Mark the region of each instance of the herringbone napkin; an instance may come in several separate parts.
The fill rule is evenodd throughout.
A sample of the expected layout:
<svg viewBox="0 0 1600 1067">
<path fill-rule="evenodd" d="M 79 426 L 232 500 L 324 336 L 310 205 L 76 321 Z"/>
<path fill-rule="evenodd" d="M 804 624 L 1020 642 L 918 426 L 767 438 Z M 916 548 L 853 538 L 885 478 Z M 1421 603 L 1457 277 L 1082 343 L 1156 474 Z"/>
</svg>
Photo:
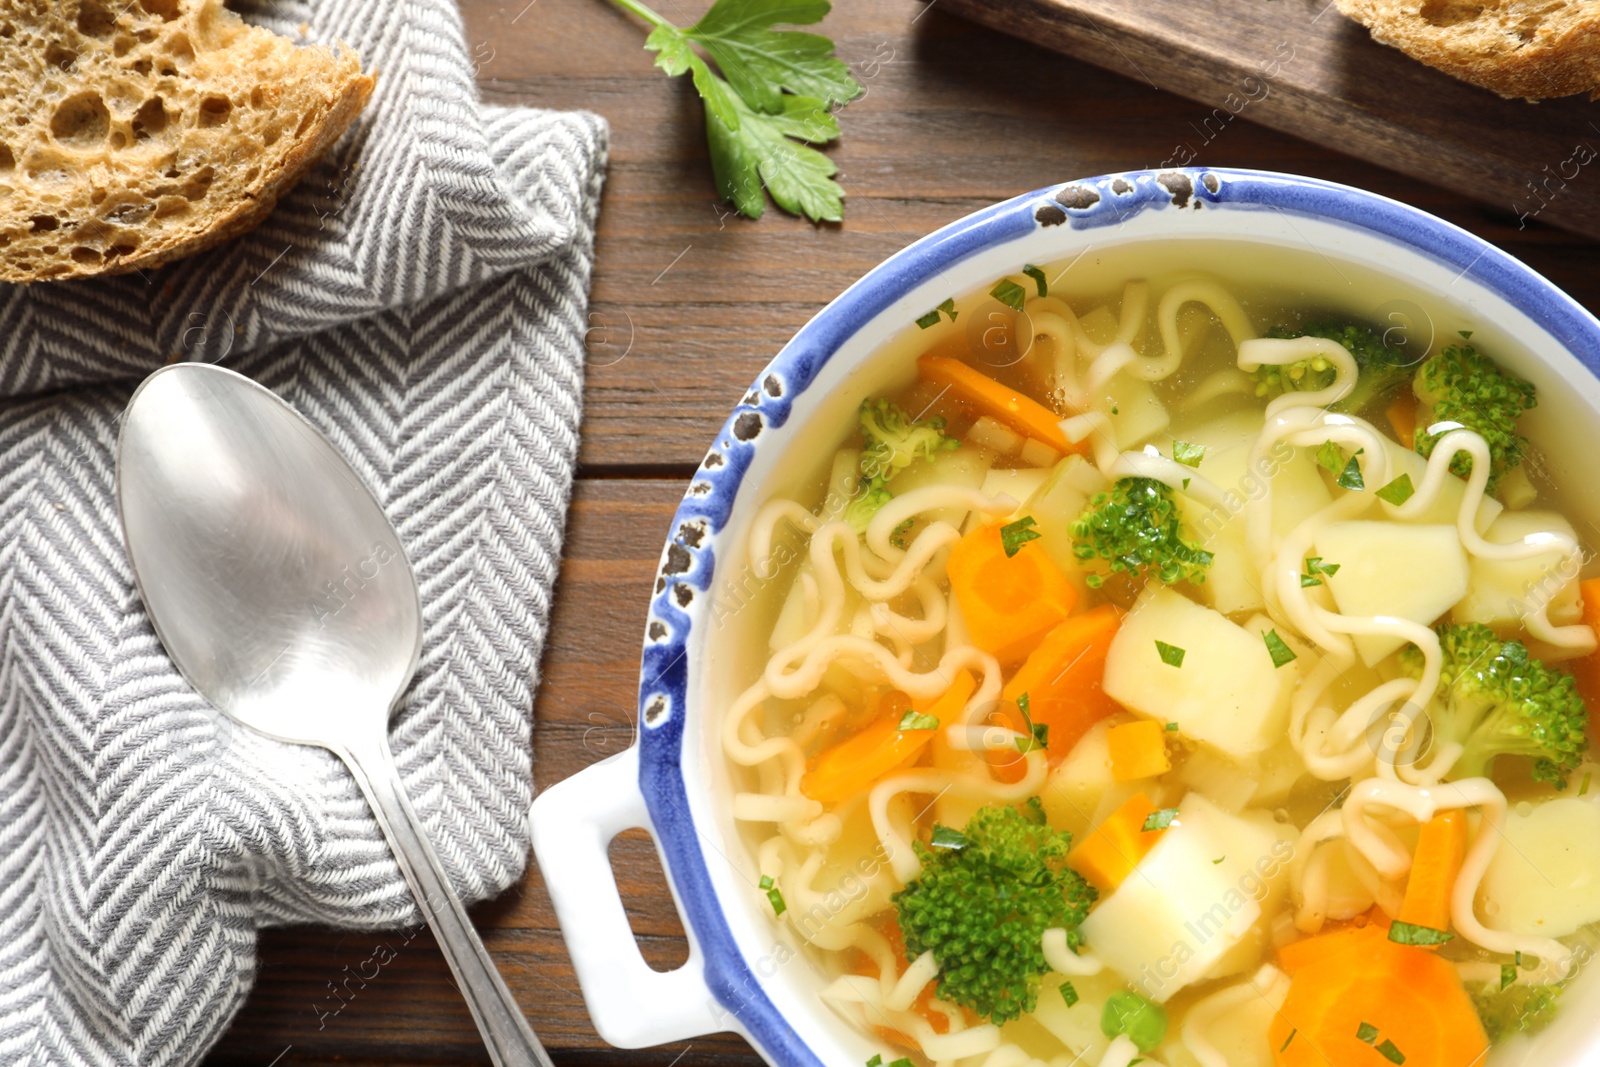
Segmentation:
<svg viewBox="0 0 1600 1067">
<path fill-rule="evenodd" d="M 331 755 L 262 739 L 227 723 L 193 693 L 169 664 L 142 612 L 124 554 L 113 498 L 117 419 L 137 379 L 173 357 L 219 360 L 271 386 L 325 430 L 377 491 L 420 575 L 425 632 L 421 666 L 390 735 L 408 790 L 463 897 L 480 900 L 514 883 L 525 866 L 531 793 L 530 708 L 576 450 L 592 228 L 605 154 L 606 127 L 596 116 L 480 106 L 459 15 L 450 0 L 265 0 L 245 17 L 319 41 L 347 40 L 380 78 L 361 122 L 254 234 L 158 273 L 0 291 L 0 493 L 0 1064 L 192 1064 L 226 1027 L 252 985 L 257 928 L 292 921 L 376 927 L 416 921 L 410 895 L 353 781 Z"/>
</svg>

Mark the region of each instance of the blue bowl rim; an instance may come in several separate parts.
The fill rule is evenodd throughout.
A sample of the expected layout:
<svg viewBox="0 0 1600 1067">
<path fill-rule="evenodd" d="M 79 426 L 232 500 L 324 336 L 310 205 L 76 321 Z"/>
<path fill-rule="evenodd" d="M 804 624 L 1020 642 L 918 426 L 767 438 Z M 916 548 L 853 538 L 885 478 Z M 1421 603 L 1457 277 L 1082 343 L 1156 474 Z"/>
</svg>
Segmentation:
<svg viewBox="0 0 1600 1067">
<path fill-rule="evenodd" d="M 1113 225 L 1148 210 L 1216 209 L 1269 210 L 1340 224 L 1423 252 L 1500 295 L 1566 347 L 1593 374 L 1600 378 L 1600 322 L 1567 294 L 1522 262 L 1471 233 L 1421 210 L 1370 192 L 1318 179 L 1267 171 L 1221 168 L 1186 168 L 1109 174 L 1042 188 L 987 207 L 946 225 L 886 259 L 816 314 L 766 366 L 724 424 L 676 512 L 660 565 L 641 662 L 639 701 L 640 787 L 680 905 L 702 953 L 705 982 L 719 1005 L 774 1063 L 823 1067 L 824 1062 L 775 1007 L 738 947 L 716 900 L 680 768 L 688 679 L 687 649 L 698 599 L 709 595 L 715 567 L 715 535 L 723 529 L 765 428 L 783 426 L 799 396 L 848 337 L 930 275 L 1043 227 L 1063 224 L 1079 230 Z"/>
</svg>

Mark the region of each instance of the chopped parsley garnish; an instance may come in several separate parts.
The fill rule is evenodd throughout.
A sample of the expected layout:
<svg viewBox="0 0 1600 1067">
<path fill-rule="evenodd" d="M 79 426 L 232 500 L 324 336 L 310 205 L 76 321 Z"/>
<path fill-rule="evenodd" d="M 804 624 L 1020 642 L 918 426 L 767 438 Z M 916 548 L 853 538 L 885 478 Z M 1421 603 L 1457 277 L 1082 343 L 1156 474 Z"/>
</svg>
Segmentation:
<svg viewBox="0 0 1600 1067">
<path fill-rule="evenodd" d="M 1048 724 L 1032 722 L 1029 694 L 1024 692 L 1017 698 L 1017 705 L 1026 726 L 1028 736 L 1015 739 L 1015 744 L 1018 751 L 1025 755 L 1036 748 L 1047 749 L 1049 728 Z"/>
<path fill-rule="evenodd" d="M 1586 772 L 1580 782 L 1580 787 L 1577 794 L 1579 797 L 1586 795 L 1590 785 L 1592 772 Z"/>
<path fill-rule="evenodd" d="M 1378 1028 L 1367 1022 L 1362 1021 L 1359 1026 L 1355 1036 L 1360 1040 L 1368 1044 L 1372 1044 L 1375 1042 L 1379 1032 Z"/>
<path fill-rule="evenodd" d="M 1005 305 L 1021 312 L 1026 299 L 1026 291 L 1017 283 L 1009 278 L 1004 278 L 990 291 L 990 295 Z"/>
<path fill-rule="evenodd" d="M 1516 981 L 1518 974 L 1516 966 L 1512 964 L 1503 964 L 1500 969 L 1501 976 L 1500 983 L 1500 989 L 1505 989 L 1511 985 Z"/>
<path fill-rule="evenodd" d="M 1048 295 L 1048 285 L 1043 269 L 1030 264 L 1022 267 L 1022 273 L 1035 281 L 1037 289 L 1037 295 L 1042 298 Z"/>
<path fill-rule="evenodd" d="M 899 723 L 897 729 L 901 731 L 934 730 L 939 729 L 940 721 L 937 717 L 930 714 L 920 713 L 913 709 L 907 709 Z"/>
<path fill-rule="evenodd" d="M 1297 659 L 1297 655 L 1283 640 L 1273 628 L 1263 633 L 1263 638 L 1275 668 L 1279 668 Z"/>
<path fill-rule="evenodd" d="M 1175 732 L 1179 730 L 1179 724 L 1174 721 L 1165 723 L 1165 730 Z"/>
<path fill-rule="evenodd" d="M 959 831 L 941 824 L 936 824 L 931 832 L 930 843 L 931 848 L 958 851 L 965 848 L 968 843 L 967 837 Z"/>
<path fill-rule="evenodd" d="M 827 4 L 775 4 L 765 0 L 718 0 L 696 23 L 680 29 L 638 0 L 613 0 L 653 26 L 644 47 L 657 54 L 656 65 L 672 77 L 688 73 L 705 105 L 707 136 L 714 178 L 720 194 L 746 216 L 759 219 L 765 207 L 763 185 L 782 210 L 818 221 L 842 220 L 844 191 L 832 177 L 838 169 L 831 159 L 811 146 L 838 138 L 838 123 L 829 110 L 859 96 L 863 89 L 826 36 L 772 27 L 780 23 L 814 24 L 829 10 Z M 699 45 L 718 68 L 714 70 L 692 46 Z"/>
<path fill-rule="evenodd" d="M 1352 455 L 1336 480 L 1336 484 L 1342 488 L 1350 490 L 1360 491 L 1365 489 L 1364 478 L 1357 459 L 1362 450 L 1358 450 L 1356 455 Z"/>
<path fill-rule="evenodd" d="M 1464 339 L 1470 339 L 1473 333 L 1471 330 L 1461 330 L 1457 332 Z"/>
<path fill-rule="evenodd" d="M 1283 1044 L 1278 1051 L 1281 1053 L 1286 1050 L 1297 1034 L 1297 1028 L 1294 1028 L 1290 1033 Z"/>
<path fill-rule="evenodd" d="M 773 909 L 775 916 L 783 914 L 786 910 L 786 904 L 780 890 L 775 884 L 774 879 L 770 876 L 762 876 L 758 884 L 759 888 L 766 891 L 766 895 Z"/>
<path fill-rule="evenodd" d="M 1309 574 L 1302 573 L 1300 576 L 1300 584 L 1302 588 L 1318 586 L 1323 584 L 1321 579 Z"/>
<path fill-rule="evenodd" d="M 1395 506 L 1401 506 L 1415 494 L 1415 488 L 1409 474 L 1403 473 L 1378 490 L 1376 495 L 1380 500 Z"/>
<path fill-rule="evenodd" d="M 882 1067 L 883 1062 L 881 1054 L 874 1054 L 870 1059 L 865 1062 L 865 1067 Z"/>
<path fill-rule="evenodd" d="M 1024 544 L 1041 538 L 1041 534 L 1032 528 L 1037 524 L 1035 520 L 1030 514 L 1003 526 L 1000 531 L 1003 549 L 1007 558 L 1014 557 Z"/>
<path fill-rule="evenodd" d="M 1144 822 L 1142 830 L 1148 832 L 1167 829 L 1174 820 L 1178 813 L 1178 808 L 1159 809 L 1151 813 Z"/>
<path fill-rule="evenodd" d="M 1227 859 L 1225 854 L 1211 861 L 1213 865 L 1219 865 Z"/>
<path fill-rule="evenodd" d="M 1062 983 L 1059 989 L 1062 997 L 1066 1005 L 1070 1007 L 1078 1003 L 1080 998 L 1078 993 L 1070 980 Z"/>
<path fill-rule="evenodd" d="M 1307 557 L 1305 561 L 1307 573 L 1333 575 L 1340 569 L 1341 564 L 1329 564 L 1324 562 L 1322 557 Z"/>
<path fill-rule="evenodd" d="M 887 1067 L 915 1067 L 913 1061 L 908 1057 L 901 1057 L 888 1064 Z"/>
<path fill-rule="evenodd" d="M 938 323 L 941 312 L 948 316 L 951 322 L 956 321 L 958 313 L 953 298 L 946 298 L 942 303 L 914 321 L 923 330 L 930 328 Z"/>
<path fill-rule="evenodd" d="M 1203 460 L 1206 450 L 1205 446 L 1175 440 L 1173 446 L 1173 458 L 1176 462 L 1191 467 L 1198 467 Z"/>
<path fill-rule="evenodd" d="M 1454 934 L 1440 929 L 1395 920 L 1390 926 L 1388 939 L 1398 944 L 1428 946 L 1444 944 L 1454 939 Z"/>
<path fill-rule="evenodd" d="M 1377 1051 L 1397 1067 L 1405 1062 L 1406 1057 L 1391 1040 L 1386 1039 L 1377 1047 Z"/>
<path fill-rule="evenodd" d="M 1331 440 L 1327 440 L 1319 448 L 1316 454 L 1316 461 L 1331 473 L 1338 474 L 1345 463 L 1345 457 L 1341 448 Z"/>
<path fill-rule="evenodd" d="M 1155 643 L 1160 658 L 1164 664 L 1176 668 L 1181 668 L 1186 654 L 1186 649 L 1169 644 L 1158 639 Z"/>
</svg>

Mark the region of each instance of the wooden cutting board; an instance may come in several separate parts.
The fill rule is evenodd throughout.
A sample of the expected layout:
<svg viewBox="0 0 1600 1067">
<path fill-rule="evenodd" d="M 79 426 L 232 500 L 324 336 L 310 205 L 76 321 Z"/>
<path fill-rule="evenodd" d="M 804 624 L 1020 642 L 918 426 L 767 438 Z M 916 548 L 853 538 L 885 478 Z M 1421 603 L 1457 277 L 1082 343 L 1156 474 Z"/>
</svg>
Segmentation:
<svg viewBox="0 0 1600 1067">
<path fill-rule="evenodd" d="M 1241 118 L 1296 135 L 1465 194 L 1509 212 L 1521 227 L 1538 220 L 1600 238 L 1600 106 L 1582 95 L 1535 104 L 1506 99 L 1448 76 L 1372 40 L 1365 28 L 1341 16 L 1328 0 L 933 0 L 945 10 L 1200 102 L 1213 110 L 1198 110 L 1189 136 L 1148 166 L 1224 165 L 1228 127 Z M 1071 94 L 1071 83 L 1039 87 L 1041 92 Z"/>
</svg>

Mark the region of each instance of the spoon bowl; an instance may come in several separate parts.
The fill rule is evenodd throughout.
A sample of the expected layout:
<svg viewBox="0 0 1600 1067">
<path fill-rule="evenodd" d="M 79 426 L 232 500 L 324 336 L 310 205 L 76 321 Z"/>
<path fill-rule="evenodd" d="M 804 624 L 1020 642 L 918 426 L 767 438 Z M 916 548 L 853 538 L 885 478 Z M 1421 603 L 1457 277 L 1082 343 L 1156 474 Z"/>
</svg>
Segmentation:
<svg viewBox="0 0 1600 1067">
<path fill-rule="evenodd" d="M 237 373 L 210 364 L 179 363 L 155 371 L 135 392 L 125 412 L 118 445 L 117 493 L 124 534 L 137 585 L 157 635 L 180 672 L 218 711 L 277 740 L 327 747 L 346 763 L 366 797 L 424 916 L 431 926 L 497 1065 L 551 1064 L 478 937 L 405 792 L 387 740 L 387 721 L 417 667 L 421 642 L 421 614 L 416 577 L 379 502 L 337 450 L 305 418 L 267 389 Z"/>
</svg>

